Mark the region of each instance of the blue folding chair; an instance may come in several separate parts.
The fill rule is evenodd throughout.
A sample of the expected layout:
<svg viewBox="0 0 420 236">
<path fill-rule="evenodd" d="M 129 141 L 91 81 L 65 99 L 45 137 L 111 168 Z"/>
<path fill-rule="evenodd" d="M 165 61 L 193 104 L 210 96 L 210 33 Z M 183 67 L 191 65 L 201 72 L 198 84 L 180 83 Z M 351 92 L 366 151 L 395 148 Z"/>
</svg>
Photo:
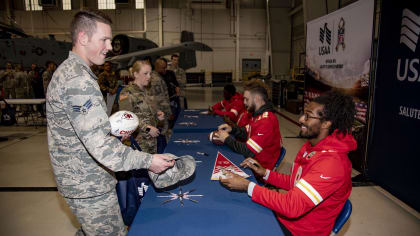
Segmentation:
<svg viewBox="0 0 420 236">
<path fill-rule="evenodd" d="M 286 149 L 283 147 L 282 146 L 280 155 L 279 157 L 275 164 L 274 168 L 272 169 L 275 170 L 277 168 L 284 158 L 284 157 L 286 153 Z"/>
<path fill-rule="evenodd" d="M 350 201 L 351 200 L 347 200 L 339 215 L 336 220 L 331 233 L 330 236 L 336 235 L 341 229 L 344 225 L 350 216 L 352 212 L 352 205 Z"/>
</svg>

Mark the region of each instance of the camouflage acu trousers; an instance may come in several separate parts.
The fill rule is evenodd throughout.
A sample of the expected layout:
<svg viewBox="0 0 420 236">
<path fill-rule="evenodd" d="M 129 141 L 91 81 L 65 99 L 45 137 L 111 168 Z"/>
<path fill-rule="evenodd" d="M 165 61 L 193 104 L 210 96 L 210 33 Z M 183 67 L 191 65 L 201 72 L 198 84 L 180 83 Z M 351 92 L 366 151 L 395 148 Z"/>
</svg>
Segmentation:
<svg viewBox="0 0 420 236">
<path fill-rule="evenodd" d="M 115 189 L 105 194 L 96 197 L 80 199 L 73 199 L 65 198 L 65 199 L 73 213 L 77 218 L 82 227 L 82 229 L 76 232 L 76 236 L 95 236 L 100 235 L 119 236 L 126 235 L 126 229 L 122 217 Z"/>
</svg>

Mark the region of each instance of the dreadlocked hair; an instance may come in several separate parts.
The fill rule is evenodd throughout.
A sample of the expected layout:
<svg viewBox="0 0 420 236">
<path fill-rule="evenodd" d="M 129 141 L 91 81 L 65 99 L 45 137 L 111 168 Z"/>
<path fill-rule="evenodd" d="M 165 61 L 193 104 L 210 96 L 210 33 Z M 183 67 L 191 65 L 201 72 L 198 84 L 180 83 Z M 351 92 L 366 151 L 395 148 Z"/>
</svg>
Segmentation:
<svg viewBox="0 0 420 236">
<path fill-rule="evenodd" d="M 332 134 L 337 128 L 339 132 L 344 134 L 351 133 L 351 129 L 354 121 L 354 117 L 356 113 L 355 106 L 353 99 L 350 95 L 346 95 L 335 91 L 330 91 L 321 96 L 315 98 L 313 101 L 314 102 L 324 106 L 324 109 L 318 115 L 323 118 L 323 120 L 331 121 L 331 125 L 329 129 L 329 134 Z"/>
</svg>

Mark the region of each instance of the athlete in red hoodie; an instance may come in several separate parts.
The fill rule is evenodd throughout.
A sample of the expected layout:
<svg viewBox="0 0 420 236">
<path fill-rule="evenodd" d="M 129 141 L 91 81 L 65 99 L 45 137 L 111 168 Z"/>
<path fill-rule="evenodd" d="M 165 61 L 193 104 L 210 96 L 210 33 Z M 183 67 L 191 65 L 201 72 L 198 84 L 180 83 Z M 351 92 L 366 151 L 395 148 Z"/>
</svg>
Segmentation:
<svg viewBox="0 0 420 236">
<path fill-rule="evenodd" d="M 235 85 L 229 84 L 224 87 L 224 100 L 220 101 L 208 109 L 210 114 L 215 114 L 224 117 L 224 116 L 228 117 L 231 121 L 235 123 L 237 122 L 240 115 L 245 110 L 243 95 L 237 92 L 236 91 Z"/>
<path fill-rule="evenodd" d="M 356 149 L 357 143 L 350 133 L 355 113 L 354 103 L 351 97 L 334 92 L 330 92 L 323 96 L 316 98 L 305 107 L 304 113 L 300 118 L 301 128 L 300 135 L 308 139 L 296 156 L 290 175 L 278 173 L 262 167 L 255 159 L 247 158 L 240 166 L 251 168 L 257 176 L 261 176 L 268 183 L 288 191 L 287 193 L 280 193 L 260 186 L 232 173 L 226 173 L 232 178 L 220 179 L 224 185 L 231 189 L 247 191 L 252 200 L 274 210 L 285 235 L 329 235 L 339 213 L 350 195 L 352 187 L 351 178 L 351 164 L 347 156 L 348 152 Z"/>
<path fill-rule="evenodd" d="M 244 91 L 244 103 L 250 115 L 248 123 L 245 127 L 233 126 L 226 124 L 219 125 L 217 134 L 215 134 L 215 138 L 219 140 L 235 152 L 241 154 L 245 157 L 252 157 L 259 161 L 263 167 L 271 169 L 273 168 L 280 154 L 282 140 L 278 121 L 277 117 L 273 111 L 273 108 L 268 95 L 269 94 L 267 86 L 260 80 L 250 80 L 245 84 Z"/>
</svg>

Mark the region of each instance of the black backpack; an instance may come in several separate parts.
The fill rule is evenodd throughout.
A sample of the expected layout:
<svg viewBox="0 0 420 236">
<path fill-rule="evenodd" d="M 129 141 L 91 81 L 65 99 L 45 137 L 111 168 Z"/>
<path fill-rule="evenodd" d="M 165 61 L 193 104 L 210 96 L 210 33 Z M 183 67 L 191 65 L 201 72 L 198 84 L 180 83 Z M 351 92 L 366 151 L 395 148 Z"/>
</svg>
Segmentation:
<svg viewBox="0 0 420 236">
<path fill-rule="evenodd" d="M 15 113 L 15 108 L 11 107 L 3 98 L 3 101 L 5 104 L 6 105 L 5 108 L 1 109 L 1 125 L 9 126 L 13 125 L 17 123 Z"/>
</svg>

